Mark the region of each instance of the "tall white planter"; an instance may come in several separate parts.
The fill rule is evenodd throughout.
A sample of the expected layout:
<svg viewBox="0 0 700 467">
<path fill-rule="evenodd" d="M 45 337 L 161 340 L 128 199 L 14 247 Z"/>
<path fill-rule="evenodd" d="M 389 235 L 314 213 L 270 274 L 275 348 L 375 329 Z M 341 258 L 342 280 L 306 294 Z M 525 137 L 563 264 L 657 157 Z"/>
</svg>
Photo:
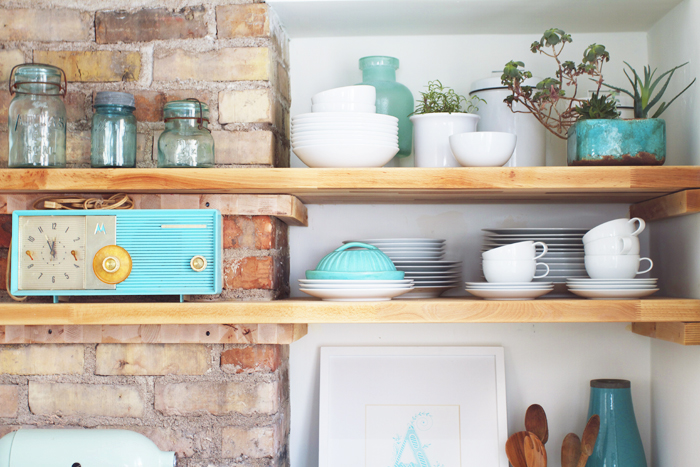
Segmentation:
<svg viewBox="0 0 700 467">
<path fill-rule="evenodd" d="M 449 137 L 454 134 L 476 131 L 477 124 L 480 117 L 474 114 L 460 113 L 433 113 L 429 114 L 415 115 L 409 118 L 413 124 L 413 143 L 416 167 L 461 167 L 454 157 L 449 144 Z"/>
</svg>

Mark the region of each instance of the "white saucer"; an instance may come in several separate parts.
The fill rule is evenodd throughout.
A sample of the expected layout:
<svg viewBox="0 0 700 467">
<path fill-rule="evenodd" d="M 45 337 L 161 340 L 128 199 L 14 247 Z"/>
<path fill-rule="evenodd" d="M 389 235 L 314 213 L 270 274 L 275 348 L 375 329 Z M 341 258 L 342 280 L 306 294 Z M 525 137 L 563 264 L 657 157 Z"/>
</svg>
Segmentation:
<svg viewBox="0 0 700 467">
<path fill-rule="evenodd" d="M 301 291 L 315 297 L 330 301 L 386 301 L 413 290 L 412 288 L 388 288 L 366 289 L 314 289 L 300 288 Z"/>
<path fill-rule="evenodd" d="M 632 299 L 645 297 L 651 295 L 659 290 L 658 288 L 648 289 L 627 289 L 621 288 L 614 290 L 602 290 L 588 289 L 586 290 L 570 289 L 573 293 L 582 297 L 593 299 Z"/>
<path fill-rule="evenodd" d="M 487 299 L 488 300 L 530 300 L 545 295 L 553 290 L 553 286 L 545 289 L 514 289 L 488 290 L 482 289 L 466 288 L 466 291 L 475 296 Z"/>
<path fill-rule="evenodd" d="M 370 244 L 399 243 L 424 244 L 436 244 L 443 243 L 447 240 L 443 239 L 421 238 L 385 238 L 381 239 L 374 239 L 352 240 L 343 241 L 343 243 L 357 242 Z"/>
</svg>

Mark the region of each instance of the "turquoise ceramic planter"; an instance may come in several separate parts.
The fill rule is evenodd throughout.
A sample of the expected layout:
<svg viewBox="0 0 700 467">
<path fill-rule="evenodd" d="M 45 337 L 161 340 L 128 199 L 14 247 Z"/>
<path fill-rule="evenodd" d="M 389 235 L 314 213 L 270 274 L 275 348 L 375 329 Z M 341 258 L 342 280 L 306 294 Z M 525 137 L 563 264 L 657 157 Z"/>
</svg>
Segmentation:
<svg viewBox="0 0 700 467">
<path fill-rule="evenodd" d="M 645 455 L 633 408 L 631 395 L 630 382 L 626 380 L 601 379 L 590 381 L 591 388 L 588 418 L 597 413 L 600 417 L 600 431 L 592 454 L 586 463 L 586 467 L 647 467 Z"/>
<path fill-rule="evenodd" d="M 572 166 L 631 165 L 663 165 L 666 157 L 666 136 L 665 121 L 661 119 L 644 119 L 626 120 L 597 119 L 579 121 L 568 131 L 567 152 L 568 165 Z"/>
</svg>

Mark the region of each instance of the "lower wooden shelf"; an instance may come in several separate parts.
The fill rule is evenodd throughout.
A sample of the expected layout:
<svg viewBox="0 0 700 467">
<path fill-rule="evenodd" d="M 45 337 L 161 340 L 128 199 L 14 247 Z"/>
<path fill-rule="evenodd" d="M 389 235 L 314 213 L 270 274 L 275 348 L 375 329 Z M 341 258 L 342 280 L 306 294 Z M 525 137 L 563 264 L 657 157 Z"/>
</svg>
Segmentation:
<svg viewBox="0 0 700 467">
<path fill-rule="evenodd" d="M 0 303 L 0 325 L 196 325 L 229 323 L 248 324 L 368 323 L 530 323 L 627 322 L 650 323 L 700 321 L 700 299 L 658 298 L 634 300 L 541 299 L 528 301 L 487 301 L 469 298 L 440 298 L 420 300 L 395 300 L 383 302 L 333 302 L 308 299 L 292 299 L 267 302 L 119 303 Z"/>
</svg>

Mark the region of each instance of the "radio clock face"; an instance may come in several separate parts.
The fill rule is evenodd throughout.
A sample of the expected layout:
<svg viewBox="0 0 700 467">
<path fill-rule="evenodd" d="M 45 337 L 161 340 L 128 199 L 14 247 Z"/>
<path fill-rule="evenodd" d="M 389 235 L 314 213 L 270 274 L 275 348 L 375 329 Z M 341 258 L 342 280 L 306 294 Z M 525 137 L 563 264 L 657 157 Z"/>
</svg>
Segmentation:
<svg viewBox="0 0 700 467">
<path fill-rule="evenodd" d="M 19 221 L 19 289 L 54 290 L 77 289 L 83 289 L 85 285 L 86 220 L 84 216 L 20 216 Z"/>
</svg>

